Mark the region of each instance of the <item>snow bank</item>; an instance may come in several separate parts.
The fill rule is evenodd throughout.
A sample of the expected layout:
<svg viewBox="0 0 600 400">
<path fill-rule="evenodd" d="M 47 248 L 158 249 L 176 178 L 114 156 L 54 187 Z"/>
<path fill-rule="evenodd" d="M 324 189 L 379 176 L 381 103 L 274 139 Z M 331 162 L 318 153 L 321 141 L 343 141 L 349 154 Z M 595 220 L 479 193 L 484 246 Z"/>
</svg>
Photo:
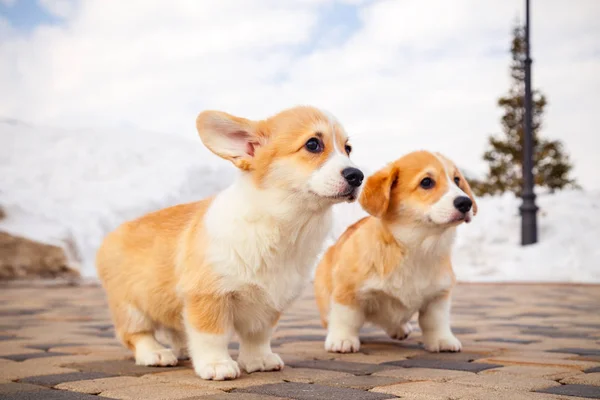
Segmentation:
<svg viewBox="0 0 600 400">
<path fill-rule="evenodd" d="M 0 229 L 36 240 L 63 246 L 72 260 L 79 262 L 83 277 L 95 276 L 94 255 L 103 237 L 122 222 L 159 208 L 204 197 L 222 189 L 231 182 L 235 168 L 209 155 L 198 138 L 128 130 L 93 131 L 72 131 L 29 126 L 17 121 L 0 119 L 0 204 L 9 216 L 0 223 Z M 518 211 L 520 200 L 511 195 L 479 199 L 479 214 L 472 223 L 460 227 L 454 254 L 454 265 L 459 279 L 465 281 L 551 281 L 600 282 L 600 192 L 569 191 L 538 197 L 540 244 L 526 247 L 520 247 L 520 221 Z M 365 212 L 355 203 L 336 206 L 334 227 L 329 244 Z"/>
<path fill-rule="evenodd" d="M 521 221 L 518 208 L 522 201 L 511 194 L 481 198 L 478 202 L 480 211 L 471 224 L 460 226 L 454 254 L 454 264 L 458 278 L 465 281 L 566 281 L 571 282 L 600 283 L 600 191 L 565 191 L 552 194 L 540 194 L 537 198 L 537 203 L 540 209 L 538 215 L 538 244 L 526 246 L 520 246 Z"/>
<path fill-rule="evenodd" d="M 0 119 L 0 203 L 8 217 L 0 222 L 0 230 L 48 243 L 62 246 L 71 260 L 78 264 L 83 277 L 95 276 L 94 260 L 96 251 L 103 237 L 122 222 L 159 208 L 204 197 L 225 187 L 233 177 L 233 168 L 216 165 L 197 137 L 185 138 L 155 133 L 126 130 L 94 131 L 73 131 L 29 126 L 18 121 Z"/>
</svg>

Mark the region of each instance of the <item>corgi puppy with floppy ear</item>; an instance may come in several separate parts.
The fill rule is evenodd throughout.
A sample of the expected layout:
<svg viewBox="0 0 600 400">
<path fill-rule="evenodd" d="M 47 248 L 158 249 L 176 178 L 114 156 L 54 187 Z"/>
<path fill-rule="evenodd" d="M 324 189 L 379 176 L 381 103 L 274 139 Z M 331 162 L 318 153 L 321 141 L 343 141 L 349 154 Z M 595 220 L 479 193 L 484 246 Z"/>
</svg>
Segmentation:
<svg viewBox="0 0 600 400">
<path fill-rule="evenodd" d="M 417 151 L 409 154 L 388 165 L 368 178 L 359 198 L 360 204 L 370 215 L 350 226 L 334 245 L 328 249 L 317 268 L 314 285 L 323 324 L 328 330 L 324 348 L 331 352 L 356 352 L 360 349 L 359 330 L 365 322 L 370 322 L 384 329 L 391 338 L 402 340 L 411 332 L 410 318 L 418 311 L 425 349 L 432 352 L 461 351 L 461 344 L 450 329 L 450 313 L 451 293 L 455 280 L 451 260 L 451 249 L 455 236 L 456 227 L 463 222 L 469 222 L 477 212 L 477 205 L 468 183 L 454 164 L 441 154 L 424 151 Z"/>
<path fill-rule="evenodd" d="M 107 296 L 117 335 L 134 353 L 137 364 L 151 366 L 173 366 L 187 351 L 192 360 L 195 371 L 201 378 L 214 380 L 233 379 L 240 375 L 240 367 L 248 372 L 278 370 L 284 365 L 280 357 L 271 350 L 270 340 L 272 332 L 282 312 L 301 292 L 311 275 L 312 269 L 330 227 L 332 204 L 356 199 L 364 174 L 348 159 L 351 150 L 345 130 L 333 116 L 312 107 L 295 107 L 264 120 L 255 121 L 216 111 L 203 111 L 197 118 L 197 130 L 204 144 L 217 155 L 232 162 L 241 172 L 230 187 L 210 198 L 157 211 L 124 224 L 108 235 L 97 254 L 97 269 Z M 240 347 L 237 362 L 229 356 L 228 345 L 233 332 L 239 337 Z M 156 333 L 166 333 L 170 350 L 157 341 Z"/>
</svg>

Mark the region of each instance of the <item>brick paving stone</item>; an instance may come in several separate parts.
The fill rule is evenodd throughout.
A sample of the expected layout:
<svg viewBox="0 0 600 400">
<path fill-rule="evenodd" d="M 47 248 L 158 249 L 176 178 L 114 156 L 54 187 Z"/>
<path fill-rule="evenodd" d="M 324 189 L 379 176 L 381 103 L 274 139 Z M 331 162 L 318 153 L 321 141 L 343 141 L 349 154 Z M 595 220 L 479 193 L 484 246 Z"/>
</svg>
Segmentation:
<svg viewBox="0 0 600 400">
<path fill-rule="evenodd" d="M 589 385 L 600 386 L 600 372 L 595 373 L 590 373 L 580 374 L 563 379 L 560 382 L 563 384 L 574 384 Z M 600 390 L 600 388 L 597 389 Z"/>
<path fill-rule="evenodd" d="M 107 330 L 114 329 L 114 326 L 111 324 L 96 324 L 92 325 L 84 325 L 85 329 L 86 328 L 94 329 L 102 331 Z"/>
<path fill-rule="evenodd" d="M 203 388 L 192 386 L 167 384 L 163 383 L 151 384 L 110 389 L 100 393 L 100 396 L 117 399 L 128 400 L 168 400 L 187 399 L 204 395 L 219 394 L 224 392 L 218 390 L 207 388 Z"/>
<path fill-rule="evenodd" d="M 0 395 L 6 395 L 21 392 L 25 392 L 45 390 L 47 389 L 46 387 L 25 383 L 7 382 L 9 383 L 4 383 L 0 384 Z"/>
<path fill-rule="evenodd" d="M 114 377 L 77 381 L 65 382 L 55 386 L 56 389 L 92 394 L 97 394 L 110 389 L 114 389 L 126 387 L 138 386 L 148 384 L 148 381 L 137 377 L 125 376 L 117 376 L 119 377 Z"/>
<path fill-rule="evenodd" d="M 119 353 L 130 359 L 132 354 L 130 350 L 120 346 L 101 344 L 96 345 L 84 345 L 80 346 L 56 347 L 52 347 L 51 351 L 61 352 L 63 353 L 84 355 L 91 354 L 96 354 Z"/>
<path fill-rule="evenodd" d="M 75 369 L 71 369 L 59 367 L 49 367 L 45 365 L 41 365 L 34 362 L 38 360 L 30 360 L 23 362 L 16 362 L 12 361 L 0 364 L 0 379 L 4 379 L 10 381 L 34 376 L 77 372 Z"/>
<path fill-rule="evenodd" d="M 278 371 L 268 372 L 257 372 L 250 374 L 243 373 L 239 378 L 233 380 L 215 381 L 204 380 L 197 376 L 194 371 L 190 369 L 146 375 L 140 378 L 147 382 L 154 383 L 166 383 L 174 385 L 183 385 L 197 387 L 208 388 L 218 390 L 229 391 L 233 389 L 266 384 L 283 382 L 282 373 Z"/>
<path fill-rule="evenodd" d="M 452 332 L 456 335 L 463 335 L 475 333 L 478 331 L 474 328 L 470 327 L 452 327 Z"/>
<path fill-rule="evenodd" d="M 367 389 L 379 378 L 371 393 L 388 388 L 416 391 L 409 398 L 493 399 L 497 400 L 576 399 L 565 394 L 528 392 L 523 389 L 536 383 L 561 380 L 570 389 L 592 386 L 600 369 L 600 316 L 597 312 L 599 286 L 486 284 L 458 284 L 453 297 L 453 328 L 463 343 L 463 353 L 427 353 L 422 346 L 422 334 L 417 330 L 405 341 L 392 340 L 378 327 L 367 325 L 361 332 L 361 351 L 353 354 L 327 353 L 323 347 L 326 331 L 321 327 L 312 288 L 308 288 L 304 294 L 282 317 L 273 342 L 287 366 L 283 371 L 243 375 L 241 379 L 219 383 L 204 381 L 195 376 L 188 361 L 175 368 L 136 367 L 131 353 L 116 340 L 102 288 L 98 285 L 73 286 L 38 283 L 0 284 L 0 384 L 21 380 L 23 386 L 34 377 L 61 374 L 66 381 L 90 372 L 121 376 L 56 383 L 55 387 L 63 390 L 40 390 L 50 396 L 80 396 L 117 391 L 123 396 L 138 395 L 133 388 L 157 385 L 161 387 L 181 386 L 203 390 L 235 390 L 231 393 L 203 394 L 180 394 L 190 399 L 210 398 L 219 399 L 274 399 L 267 394 L 253 391 L 255 387 L 272 386 L 281 387 L 296 383 L 343 390 L 343 384 Z M 26 354 L 27 359 L 17 362 L 1 357 Z M 59 353 L 63 355 L 32 358 L 29 354 Z M 233 340 L 230 352 L 234 358 L 239 344 Z M 507 386 L 506 379 L 514 379 L 515 385 Z M 370 392 L 346 388 L 364 394 Z M 336 399 L 337 394 L 325 395 Z"/>
<path fill-rule="evenodd" d="M 546 366 L 569 367 L 582 370 L 598 366 L 600 363 L 595 362 L 574 360 L 555 358 L 520 356 L 513 355 L 511 356 L 499 356 L 487 359 L 481 359 L 477 361 L 480 363 L 490 363 L 506 365 L 533 365 Z"/>
<path fill-rule="evenodd" d="M 600 390 L 598 386 L 584 385 L 564 385 L 537 391 L 540 393 L 545 393 L 561 395 L 572 396 L 576 396 L 581 398 L 585 398 L 600 399 Z"/>
<path fill-rule="evenodd" d="M 44 375 L 29 377 L 19 380 L 22 382 L 49 387 L 53 387 L 61 383 L 75 381 L 88 380 L 93 379 L 106 378 L 112 376 L 107 374 L 98 372 L 75 372 L 71 373 L 61 374 Z"/>
<path fill-rule="evenodd" d="M 402 384 L 373 388 L 371 392 L 390 395 L 416 400 L 444 400 L 468 398 L 473 398 L 477 393 L 481 393 L 482 389 L 452 383 L 428 382 L 411 382 Z M 495 399 L 495 395 L 488 392 L 489 399 Z"/>
<path fill-rule="evenodd" d="M 477 339 L 475 340 L 478 342 L 492 342 L 503 343 L 524 344 L 528 344 L 537 343 L 541 341 L 539 340 L 534 340 L 536 339 L 528 340 L 521 339 L 507 338 L 503 338 L 491 337 L 493 338 Z"/>
<path fill-rule="evenodd" d="M 77 346 L 81 346 L 81 343 L 42 343 L 40 344 L 29 344 L 25 346 L 27 348 L 41 350 L 46 352 L 55 347 L 66 347 Z"/>
<path fill-rule="evenodd" d="M 565 353 L 554 353 L 546 351 L 536 351 L 521 349 L 515 350 L 507 350 L 501 353 L 498 357 L 514 357 L 512 356 L 534 359 L 550 359 L 548 360 L 564 359 L 562 360 L 572 359 L 577 356 L 573 354 Z M 486 358 L 491 358 L 490 356 Z"/>
<path fill-rule="evenodd" d="M 369 375 L 373 373 L 390 367 L 382 365 L 348 362 L 332 360 L 304 360 L 306 361 L 301 361 L 290 363 L 290 366 L 297 368 L 309 368 L 327 370 L 331 370 L 350 373 L 356 375 Z"/>
<path fill-rule="evenodd" d="M 471 372 L 454 370 L 419 368 L 398 368 L 396 369 L 390 369 L 374 373 L 373 376 L 382 376 L 402 378 L 407 381 L 428 381 L 445 382 L 453 379 L 475 375 Z"/>
<path fill-rule="evenodd" d="M 529 377 L 523 378 L 517 376 L 497 375 L 477 375 L 456 379 L 451 382 L 455 383 L 470 386 L 482 387 L 497 390 L 530 391 L 540 390 L 556 386 L 560 386 L 560 384 L 552 380 L 540 378 Z"/>
<path fill-rule="evenodd" d="M 559 349 L 547 350 L 550 352 L 567 353 L 571 353 L 583 356 L 589 356 L 587 355 L 596 356 L 600 356 L 600 348 L 557 348 Z"/>
<path fill-rule="evenodd" d="M 282 380 L 286 382 L 307 383 L 318 383 L 322 381 L 345 378 L 355 376 L 345 372 L 326 370 L 322 370 L 307 368 L 293 368 L 288 365 L 281 371 L 276 374 L 280 375 Z"/>
<path fill-rule="evenodd" d="M 435 353 L 424 353 L 413 357 L 409 357 L 410 360 L 436 360 L 445 361 L 466 362 L 470 362 L 482 358 L 489 357 L 489 355 L 464 351 L 453 353 L 449 352 Z"/>
<path fill-rule="evenodd" d="M 408 360 L 403 360 L 383 363 L 383 365 L 396 366 L 406 368 L 431 368 L 438 369 L 455 370 L 471 372 L 475 372 L 476 373 L 488 369 L 500 367 L 500 364 L 482 363 L 459 361 L 452 361 L 429 359 L 410 359 Z"/>
<path fill-rule="evenodd" d="M 241 393 L 225 393 L 191 398 L 186 400 L 288 400 L 288 399 L 280 397 L 250 393 Z"/>
<path fill-rule="evenodd" d="M 368 392 L 355 389 L 334 387 L 317 384 L 309 384 L 286 382 L 287 383 L 272 384 L 234 390 L 233 393 L 244 392 L 248 392 L 301 400 L 315 400 L 319 399 L 338 400 L 383 400 L 391 398 L 385 394 Z"/>
<path fill-rule="evenodd" d="M 5 341 L 0 343 L 0 359 L 8 359 L 7 355 L 8 356 L 12 355 L 25 354 L 25 353 L 30 354 L 43 354 L 42 351 L 29 348 L 26 348 L 24 343 L 21 343 L 13 341 Z"/>
<path fill-rule="evenodd" d="M 499 368 L 482 371 L 480 374 L 485 375 L 505 375 L 521 377 L 543 378 L 553 380 L 560 380 L 575 375 L 582 374 L 582 372 L 573 368 L 557 367 L 524 366 L 518 365 L 512 365 Z"/>
<path fill-rule="evenodd" d="M 285 398 L 267 395 L 250 393 L 241 393 L 227 393 L 214 395 L 204 396 L 196 398 L 188 399 L 191 400 L 291 400 Z"/>
<path fill-rule="evenodd" d="M 339 387 L 344 387 L 363 390 L 368 390 L 378 386 L 384 386 L 406 382 L 407 380 L 401 378 L 385 376 L 363 375 L 353 376 L 324 380 L 319 380 L 319 384 L 323 385 Z"/>
<path fill-rule="evenodd" d="M 415 400 L 576 400 L 582 398 L 576 397 L 570 397 L 530 392 L 521 392 L 504 390 L 502 391 L 497 391 L 487 388 L 466 386 L 450 382 L 446 383 L 430 382 L 415 382 L 411 383 L 375 388 L 371 392 L 386 393 L 404 398 Z"/>
<path fill-rule="evenodd" d="M 35 315 L 41 313 L 46 310 L 38 309 L 11 309 L 9 310 L 0 310 L 0 317 L 9 317 L 28 316 Z"/>
<path fill-rule="evenodd" d="M 41 391 L 21 392 L 15 393 L 5 396 L 0 394 L 0 400 L 8 399 L 13 400 L 101 400 L 104 398 L 86 394 L 47 389 Z"/>
<path fill-rule="evenodd" d="M 106 361 L 97 361 L 86 363 L 82 363 L 66 364 L 65 367 L 82 371 L 83 372 L 100 372 L 109 375 L 117 375 L 140 376 L 149 374 L 179 370 L 186 368 L 185 366 L 165 367 L 149 367 L 136 365 L 133 360 L 110 360 Z"/>
<path fill-rule="evenodd" d="M 552 338 L 588 338 L 592 336 L 586 332 L 566 331 L 562 331 L 554 329 L 550 329 L 546 330 L 542 329 L 526 329 L 521 331 L 522 334 L 530 335 L 547 337 Z"/>
<path fill-rule="evenodd" d="M 40 352 L 42 353 L 26 353 L 22 354 L 4 355 L 0 356 L 0 357 L 11 360 L 16 361 L 25 361 L 25 360 L 41 358 L 61 356 L 69 354 L 67 353 Z"/>
</svg>

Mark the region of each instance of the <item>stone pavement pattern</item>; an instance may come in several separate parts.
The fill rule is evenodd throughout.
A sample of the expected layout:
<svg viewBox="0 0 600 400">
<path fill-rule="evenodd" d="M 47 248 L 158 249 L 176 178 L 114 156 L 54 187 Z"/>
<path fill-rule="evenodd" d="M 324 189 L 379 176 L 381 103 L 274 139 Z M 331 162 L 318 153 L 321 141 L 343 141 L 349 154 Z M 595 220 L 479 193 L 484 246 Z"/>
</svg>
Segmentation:
<svg viewBox="0 0 600 400">
<path fill-rule="evenodd" d="M 320 325 L 311 288 L 282 318 L 273 342 L 273 349 L 287 362 L 284 371 L 246 374 L 237 380 L 218 382 L 204 381 L 195 376 L 188 361 L 169 369 L 136 366 L 129 351 L 116 341 L 101 287 L 92 285 L 76 286 L 42 283 L 11 283 L 0 285 L 0 399 L 148 399 L 247 399 L 321 399 L 336 400 L 409 398 L 426 400 L 451 399 L 508 399 L 512 400 L 600 398 L 600 286 L 492 284 L 460 284 L 455 291 L 453 313 L 453 330 L 463 344 L 463 353 L 430 354 L 421 349 L 419 330 L 402 342 L 390 339 L 379 329 L 372 327 L 363 328 L 361 352 L 354 354 L 329 354 L 322 349 L 325 332 Z M 231 343 L 231 353 L 236 358 L 237 344 Z"/>
</svg>

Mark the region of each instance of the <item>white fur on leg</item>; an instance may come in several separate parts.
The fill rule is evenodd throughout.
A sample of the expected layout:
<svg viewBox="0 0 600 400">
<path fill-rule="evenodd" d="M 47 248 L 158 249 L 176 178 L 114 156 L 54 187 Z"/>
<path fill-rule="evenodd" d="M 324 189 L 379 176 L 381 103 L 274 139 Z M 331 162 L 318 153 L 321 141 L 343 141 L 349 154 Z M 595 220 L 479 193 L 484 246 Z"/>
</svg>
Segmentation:
<svg viewBox="0 0 600 400">
<path fill-rule="evenodd" d="M 178 362 L 177 358 L 171 350 L 167 349 L 160 345 L 152 335 L 149 334 L 138 339 L 135 344 L 135 356 L 136 364 L 146 366 L 175 366 Z"/>
<path fill-rule="evenodd" d="M 239 365 L 248 373 L 259 371 L 274 371 L 283 369 L 284 364 L 279 355 L 272 352 L 270 344 L 270 332 L 260 332 L 262 333 L 252 334 L 239 333 L 240 337 L 240 351 L 238 359 Z"/>
<path fill-rule="evenodd" d="M 163 340 L 170 345 L 171 349 L 176 357 L 180 360 L 185 360 L 189 358 L 187 346 L 187 342 L 185 332 L 172 329 L 164 328 L 157 332 L 157 340 Z M 158 335 L 159 332 L 165 339 L 161 339 Z"/>
<path fill-rule="evenodd" d="M 203 379 L 210 380 L 219 380 L 234 379 L 240 376 L 240 370 L 238 364 L 230 357 L 228 347 L 230 334 L 215 334 L 203 333 L 198 331 L 186 324 L 186 328 L 188 337 L 189 352 L 196 374 Z"/>
<path fill-rule="evenodd" d="M 431 352 L 441 352 L 445 351 L 456 352 L 460 351 L 462 346 L 459 340 L 452 333 L 450 327 L 450 301 L 449 295 L 439 297 L 433 300 L 422 309 L 419 316 L 419 323 L 423 332 L 423 341 L 425 349 Z"/>
<path fill-rule="evenodd" d="M 361 310 L 352 308 L 332 301 L 329 317 L 328 326 L 328 332 L 325 343 L 325 349 L 330 352 L 338 352 L 342 353 L 357 352 L 360 348 L 359 331 L 364 322 L 364 316 Z"/>
</svg>

